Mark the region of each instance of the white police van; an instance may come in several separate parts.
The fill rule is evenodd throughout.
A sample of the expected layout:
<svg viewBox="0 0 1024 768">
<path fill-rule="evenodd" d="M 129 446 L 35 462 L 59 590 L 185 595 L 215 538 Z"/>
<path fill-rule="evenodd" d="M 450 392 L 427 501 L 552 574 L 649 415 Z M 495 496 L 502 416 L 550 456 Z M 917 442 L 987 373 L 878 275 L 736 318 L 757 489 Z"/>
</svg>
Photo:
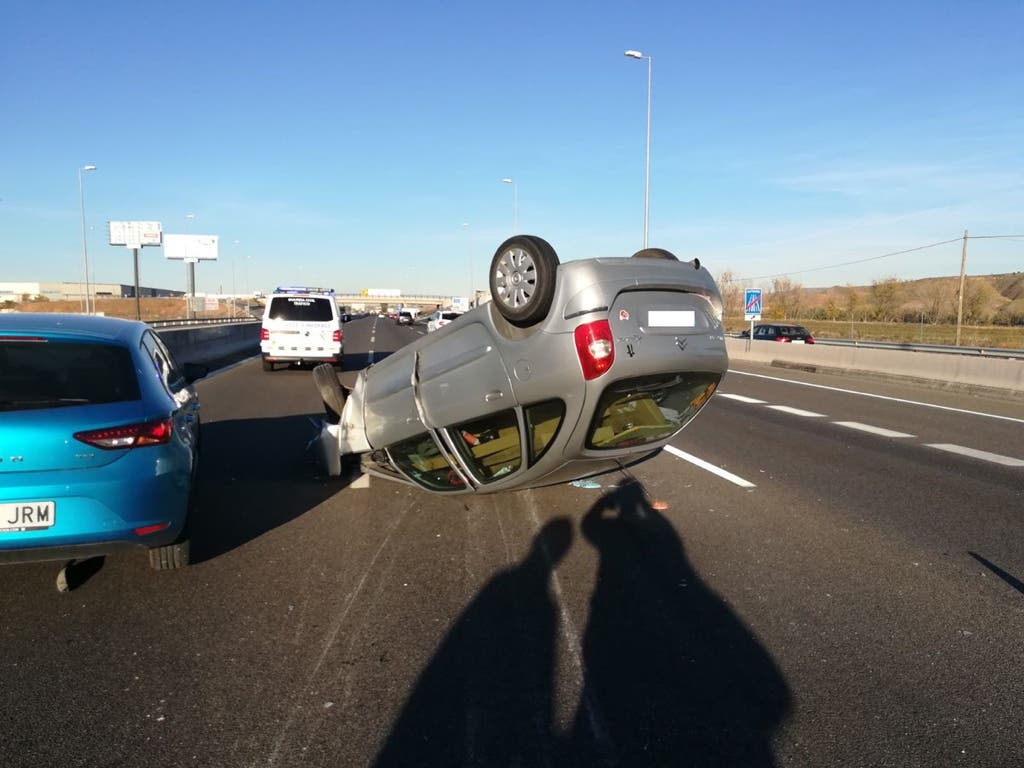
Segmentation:
<svg viewBox="0 0 1024 768">
<path fill-rule="evenodd" d="M 333 289 L 310 287 L 289 286 L 276 288 L 265 305 L 262 323 L 260 347 L 264 371 L 273 371 L 276 363 L 329 363 L 341 368 L 343 352 L 342 324 Z"/>
</svg>

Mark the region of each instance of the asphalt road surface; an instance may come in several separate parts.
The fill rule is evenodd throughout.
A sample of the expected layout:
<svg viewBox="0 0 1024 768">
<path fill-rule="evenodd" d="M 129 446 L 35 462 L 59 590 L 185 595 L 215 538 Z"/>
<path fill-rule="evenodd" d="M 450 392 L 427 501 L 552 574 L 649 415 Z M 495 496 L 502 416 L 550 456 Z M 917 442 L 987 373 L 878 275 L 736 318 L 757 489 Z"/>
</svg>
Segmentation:
<svg viewBox="0 0 1024 768">
<path fill-rule="evenodd" d="M 704 413 L 664 453 L 627 473 L 600 477 L 598 489 L 567 485 L 495 496 L 446 498 L 382 480 L 325 478 L 307 448 L 321 407 L 308 369 L 264 373 L 255 359 L 201 381 L 204 450 L 192 566 L 177 572 L 151 572 L 144 553 L 128 553 L 78 565 L 70 594 L 54 589 L 59 563 L 0 567 L 0 765 L 6 766 L 874 766 L 1019 766 L 1024 758 L 1024 542 L 1024 405 L 753 366 L 736 366 Z M 346 378 L 425 330 L 367 317 L 346 325 Z"/>
</svg>

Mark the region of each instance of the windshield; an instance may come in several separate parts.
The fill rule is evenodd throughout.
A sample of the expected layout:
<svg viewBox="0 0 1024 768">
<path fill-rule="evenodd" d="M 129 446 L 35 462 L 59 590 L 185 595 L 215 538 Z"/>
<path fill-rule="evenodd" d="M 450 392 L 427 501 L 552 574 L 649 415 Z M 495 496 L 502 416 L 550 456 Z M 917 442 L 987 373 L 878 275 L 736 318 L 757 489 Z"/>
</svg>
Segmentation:
<svg viewBox="0 0 1024 768">
<path fill-rule="evenodd" d="M 34 339 L 30 341 L 0 340 L 0 412 L 136 400 L 140 398 L 139 386 L 131 356 L 127 348 L 111 344 L 56 341 Z"/>
</svg>

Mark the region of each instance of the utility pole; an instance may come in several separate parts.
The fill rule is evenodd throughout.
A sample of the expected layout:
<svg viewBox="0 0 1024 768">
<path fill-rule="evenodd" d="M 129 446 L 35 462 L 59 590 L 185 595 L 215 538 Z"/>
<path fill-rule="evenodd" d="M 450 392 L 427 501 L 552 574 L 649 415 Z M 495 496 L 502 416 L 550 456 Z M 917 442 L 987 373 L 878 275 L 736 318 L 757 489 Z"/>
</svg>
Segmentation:
<svg viewBox="0 0 1024 768">
<path fill-rule="evenodd" d="M 967 253 L 967 249 L 968 231 L 965 229 L 963 236 L 962 253 L 959 287 L 957 324 L 956 326 L 955 345 L 960 347 L 961 341 L 961 330 L 963 313 L 965 278 L 965 273 Z"/>
</svg>

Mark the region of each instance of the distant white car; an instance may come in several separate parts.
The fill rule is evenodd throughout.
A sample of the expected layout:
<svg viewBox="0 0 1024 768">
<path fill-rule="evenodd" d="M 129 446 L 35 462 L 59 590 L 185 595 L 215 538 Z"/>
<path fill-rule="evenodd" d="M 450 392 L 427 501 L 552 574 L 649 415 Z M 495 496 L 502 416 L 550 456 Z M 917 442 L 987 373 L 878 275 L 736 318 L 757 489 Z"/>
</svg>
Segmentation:
<svg viewBox="0 0 1024 768">
<path fill-rule="evenodd" d="M 461 316 L 462 313 L 448 310 L 438 310 L 431 314 L 427 323 L 427 328 L 428 332 L 433 332 L 446 325 Z"/>
</svg>

